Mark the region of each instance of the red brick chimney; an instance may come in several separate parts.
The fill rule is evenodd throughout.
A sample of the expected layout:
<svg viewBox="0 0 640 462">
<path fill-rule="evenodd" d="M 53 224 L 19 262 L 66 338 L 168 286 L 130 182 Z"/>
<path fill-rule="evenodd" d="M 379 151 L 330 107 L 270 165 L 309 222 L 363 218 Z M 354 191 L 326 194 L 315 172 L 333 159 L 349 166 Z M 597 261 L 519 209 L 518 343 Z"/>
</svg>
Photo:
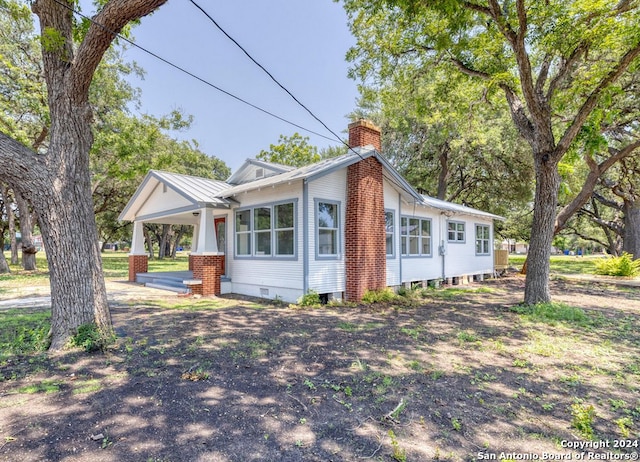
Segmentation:
<svg viewBox="0 0 640 462">
<path fill-rule="evenodd" d="M 358 147 L 363 147 L 371 144 L 378 152 L 381 152 L 381 130 L 369 120 L 360 119 L 348 125 L 349 135 L 349 146 L 353 148 Z"/>
<path fill-rule="evenodd" d="M 347 172 L 347 194 L 345 236 L 346 291 L 345 298 L 349 301 L 359 301 L 367 290 L 378 290 L 386 287 L 386 237 L 384 211 L 383 166 L 373 155 L 349 166 Z M 380 153 L 380 130 L 369 121 L 361 119 L 349 125 L 349 143 L 351 147 L 360 147 L 372 144 Z"/>
</svg>

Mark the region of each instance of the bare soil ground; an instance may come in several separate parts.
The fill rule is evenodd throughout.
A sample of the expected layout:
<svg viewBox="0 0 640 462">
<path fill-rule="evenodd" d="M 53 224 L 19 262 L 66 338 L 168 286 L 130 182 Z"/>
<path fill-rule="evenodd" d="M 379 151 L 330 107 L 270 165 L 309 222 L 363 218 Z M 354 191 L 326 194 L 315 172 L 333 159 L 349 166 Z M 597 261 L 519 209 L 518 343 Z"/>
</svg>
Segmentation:
<svg viewBox="0 0 640 462">
<path fill-rule="evenodd" d="M 554 300 L 583 308 L 588 316 L 559 322 L 512 310 L 523 299 L 523 279 L 513 276 L 454 290 L 432 291 L 414 303 L 299 309 L 242 299 L 188 299 L 173 297 L 115 303 L 112 311 L 118 335 L 117 345 L 102 355 L 71 350 L 61 354 L 13 358 L 0 365 L 0 461 L 376 461 L 481 460 L 493 456 L 516 460 L 519 454 L 578 457 L 576 452 L 562 446 L 562 441 L 588 441 L 590 430 L 594 442 L 608 442 L 609 448 L 582 450 L 605 455 L 610 451 L 632 457 L 637 448 L 612 448 L 621 441 L 640 439 L 640 290 L 553 281 Z"/>
</svg>

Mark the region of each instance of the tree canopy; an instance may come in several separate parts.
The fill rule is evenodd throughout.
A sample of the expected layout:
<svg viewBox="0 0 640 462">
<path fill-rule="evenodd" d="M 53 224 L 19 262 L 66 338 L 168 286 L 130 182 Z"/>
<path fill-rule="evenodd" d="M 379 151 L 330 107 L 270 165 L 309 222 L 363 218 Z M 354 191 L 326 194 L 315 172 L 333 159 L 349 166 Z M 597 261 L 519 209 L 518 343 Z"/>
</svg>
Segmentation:
<svg viewBox="0 0 640 462">
<path fill-rule="evenodd" d="M 353 64 L 351 74 L 373 89 L 381 88 L 403 73 L 407 79 L 416 78 L 434 68 L 450 69 L 481 82 L 489 94 L 500 94 L 518 133 L 529 145 L 535 173 L 534 208 L 525 295 L 525 302 L 531 304 L 550 300 L 548 281 L 551 244 L 556 228 L 557 209 L 560 184 L 559 165 L 566 156 L 579 156 L 589 167 L 589 173 L 597 178 L 619 160 L 632 154 L 640 144 L 636 141 L 624 146 L 616 146 L 612 139 L 602 135 L 604 126 L 625 116 L 611 109 L 616 96 L 624 92 L 623 84 L 638 73 L 640 49 L 640 7 L 636 2 L 625 0 L 618 2 L 570 0 L 529 1 L 525 0 L 438 0 L 427 2 L 416 0 L 345 0 L 345 6 L 357 44 L 347 55 Z M 598 162 L 587 147 L 594 141 L 607 144 L 606 157 Z M 588 200 L 592 184 L 587 177 L 583 195 L 578 194 L 567 210 Z"/>
</svg>

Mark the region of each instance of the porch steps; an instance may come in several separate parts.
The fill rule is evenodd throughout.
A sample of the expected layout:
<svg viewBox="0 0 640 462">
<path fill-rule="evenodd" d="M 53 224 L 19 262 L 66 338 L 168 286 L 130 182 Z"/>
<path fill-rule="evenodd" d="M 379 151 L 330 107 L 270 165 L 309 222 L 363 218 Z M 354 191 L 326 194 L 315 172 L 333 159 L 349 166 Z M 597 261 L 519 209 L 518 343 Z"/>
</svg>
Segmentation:
<svg viewBox="0 0 640 462">
<path fill-rule="evenodd" d="M 138 273 L 136 276 L 136 282 L 141 283 L 148 287 L 170 291 L 183 294 L 190 293 L 190 289 L 183 282 L 185 278 L 184 275 L 179 274 L 157 273 Z"/>
<path fill-rule="evenodd" d="M 173 292 L 181 294 L 186 294 L 192 292 L 186 287 L 179 287 L 171 285 L 167 285 L 158 283 L 145 283 L 145 287 L 147 287 L 159 289 Z"/>
</svg>

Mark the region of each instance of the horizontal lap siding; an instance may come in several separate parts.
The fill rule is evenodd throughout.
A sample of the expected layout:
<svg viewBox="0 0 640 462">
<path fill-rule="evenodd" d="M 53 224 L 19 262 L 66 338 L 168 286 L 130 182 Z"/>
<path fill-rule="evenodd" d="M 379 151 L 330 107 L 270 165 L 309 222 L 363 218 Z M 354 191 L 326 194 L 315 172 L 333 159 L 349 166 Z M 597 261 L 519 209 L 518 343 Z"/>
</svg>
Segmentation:
<svg viewBox="0 0 640 462">
<path fill-rule="evenodd" d="M 274 188 L 270 187 L 232 197 L 241 204 L 234 208 L 229 219 L 228 255 L 231 262 L 231 277 L 235 288 L 236 282 L 240 288 L 242 284 L 253 286 L 276 287 L 303 290 L 303 216 L 302 181 L 297 181 L 290 185 L 278 186 Z M 297 260 L 285 260 L 269 257 L 261 258 L 253 257 L 249 259 L 241 258 L 235 258 L 235 210 L 264 204 L 297 199 L 296 213 L 296 244 Z"/>
<path fill-rule="evenodd" d="M 493 271 L 493 240 L 490 241 L 490 255 L 476 255 L 475 242 L 476 238 L 475 229 L 476 224 L 490 225 L 491 233 L 493 237 L 493 230 L 492 221 L 476 218 L 477 217 L 453 216 L 451 220 L 465 223 L 465 235 L 466 239 L 465 243 L 447 243 L 446 277 L 454 277 L 471 274 L 490 273 Z"/>
<path fill-rule="evenodd" d="M 308 249 L 309 261 L 309 288 L 319 293 L 345 292 L 344 232 L 346 201 L 346 169 L 342 169 L 324 176 L 308 183 L 308 199 L 307 208 L 309 221 L 308 226 L 309 245 Z M 316 258 L 316 218 L 315 209 L 316 199 L 321 199 L 340 202 L 340 228 L 339 245 L 340 249 L 338 259 L 323 260 Z"/>
</svg>

